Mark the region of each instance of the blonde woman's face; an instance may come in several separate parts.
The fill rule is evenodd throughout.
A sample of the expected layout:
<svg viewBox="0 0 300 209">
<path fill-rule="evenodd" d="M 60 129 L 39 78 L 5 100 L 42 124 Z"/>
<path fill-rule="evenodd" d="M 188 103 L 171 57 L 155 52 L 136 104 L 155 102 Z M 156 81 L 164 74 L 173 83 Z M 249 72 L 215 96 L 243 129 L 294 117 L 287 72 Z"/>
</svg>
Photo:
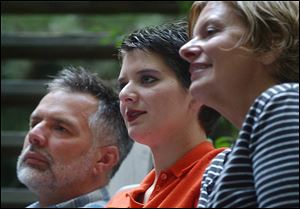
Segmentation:
<svg viewBox="0 0 300 209">
<path fill-rule="evenodd" d="M 242 23 L 239 17 L 231 7 L 226 3 L 222 2 L 212 1 L 207 4 L 199 15 L 193 30 L 193 38 L 180 49 L 180 53 L 182 57 L 191 63 L 190 69 L 192 84 L 190 88 L 192 95 L 200 101 L 208 105 L 216 106 L 214 103 L 218 102 L 218 98 L 229 98 L 236 95 L 234 90 L 244 88 L 251 80 L 252 74 L 252 70 L 258 63 L 254 56 L 245 50 L 238 48 L 234 48 L 241 37 L 246 31 L 245 27 Z"/>
</svg>

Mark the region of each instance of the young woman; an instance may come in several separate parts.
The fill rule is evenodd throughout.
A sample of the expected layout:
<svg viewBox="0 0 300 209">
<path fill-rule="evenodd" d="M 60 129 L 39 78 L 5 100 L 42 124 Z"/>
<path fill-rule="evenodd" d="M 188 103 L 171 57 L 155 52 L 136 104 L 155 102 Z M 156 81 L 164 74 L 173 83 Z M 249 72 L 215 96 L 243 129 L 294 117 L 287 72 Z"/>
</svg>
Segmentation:
<svg viewBox="0 0 300 209">
<path fill-rule="evenodd" d="M 130 136 L 136 141 L 150 147 L 153 156 L 154 168 L 145 178 L 137 188 L 119 193 L 108 203 L 107 207 L 195 207 L 198 201 L 202 176 L 205 169 L 213 157 L 225 149 L 214 149 L 212 144 L 207 139 L 207 134 L 220 115 L 213 110 L 204 106 L 193 99 L 188 90 L 190 83 L 187 62 L 180 58 L 178 51 L 187 40 L 186 26 L 181 23 L 155 27 L 148 27 L 133 33 L 126 38 L 121 46 L 120 55 L 123 64 L 119 75 L 120 93 L 120 108 Z"/>
<path fill-rule="evenodd" d="M 190 89 L 193 96 L 202 103 L 217 110 L 237 127 L 241 129 L 240 134 L 231 152 L 227 157 L 224 168 L 214 186 L 212 183 L 210 189 L 202 188 L 203 193 L 207 196 L 201 196 L 199 207 L 215 207 L 219 208 L 228 207 L 255 207 L 272 208 L 299 207 L 299 47 L 299 2 L 291 1 L 202 1 L 193 3 L 189 24 L 191 40 L 182 47 L 180 51 L 181 56 L 189 62 L 192 82 Z"/>
</svg>

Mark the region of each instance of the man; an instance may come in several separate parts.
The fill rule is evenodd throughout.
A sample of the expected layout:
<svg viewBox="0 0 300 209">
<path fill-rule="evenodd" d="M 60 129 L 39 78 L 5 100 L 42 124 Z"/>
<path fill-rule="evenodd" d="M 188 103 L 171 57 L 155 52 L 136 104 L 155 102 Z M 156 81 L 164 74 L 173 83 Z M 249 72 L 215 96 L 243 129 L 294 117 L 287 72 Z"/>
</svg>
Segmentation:
<svg viewBox="0 0 300 209">
<path fill-rule="evenodd" d="M 26 185 L 30 190 L 38 196 L 39 201 L 28 207 L 83 207 L 87 205 L 104 206 L 108 198 L 108 194 L 104 187 L 109 181 L 118 169 L 122 161 L 131 149 L 133 142 L 129 137 L 119 109 L 118 97 L 113 90 L 103 85 L 96 75 L 90 74 L 83 69 L 70 68 L 62 70 L 48 86 L 48 93 L 41 101 L 30 117 L 30 130 L 26 136 L 22 152 L 17 162 L 17 175 L 20 181 Z"/>
</svg>

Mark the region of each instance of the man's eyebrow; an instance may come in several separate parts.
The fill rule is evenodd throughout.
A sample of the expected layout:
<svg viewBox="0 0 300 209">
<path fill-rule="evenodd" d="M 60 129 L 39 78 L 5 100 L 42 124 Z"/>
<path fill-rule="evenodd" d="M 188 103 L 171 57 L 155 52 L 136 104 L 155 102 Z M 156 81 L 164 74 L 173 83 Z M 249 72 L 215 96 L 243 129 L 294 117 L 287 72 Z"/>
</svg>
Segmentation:
<svg viewBox="0 0 300 209">
<path fill-rule="evenodd" d="M 41 120 L 41 117 L 35 114 L 31 114 L 29 118 L 31 120 Z"/>
<path fill-rule="evenodd" d="M 63 118 L 54 117 L 50 117 L 50 119 L 57 123 L 62 124 L 66 124 L 66 125 L 74 127 L 75 126 L 73 122 L 71 120 Z"/>
<path fill-rule="evenodd" d="M 64 124 L 71 127 L 72 129 L 72 127 L 75 128 L 76 126 L 73 121 L 65 118 L 56 117 L 50 116 L 51 117 L 46 117 L 49 119 L 55 122 L 55 123 Z M 34 114 L 33 113 L 30 117 L 31 122 L 33 120 L 42 120 L 42 117 Z"/>
</svg>

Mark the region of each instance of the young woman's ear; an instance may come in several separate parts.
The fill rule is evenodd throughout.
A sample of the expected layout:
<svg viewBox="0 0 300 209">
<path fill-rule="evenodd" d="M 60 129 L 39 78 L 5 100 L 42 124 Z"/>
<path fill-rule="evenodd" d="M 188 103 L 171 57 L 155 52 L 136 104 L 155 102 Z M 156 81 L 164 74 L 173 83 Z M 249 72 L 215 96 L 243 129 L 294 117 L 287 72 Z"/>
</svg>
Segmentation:
<svg viewBox="0 0 300 209">
<path fill-rule="evenodd" d="M 115 165 L 119 162 L 119 150 L 117 146 L 113 145 L 108 145 L 110 146 L 99 147 L 98 149 L 96 163 L 94 167 L 94 173 L 97 175 L 101 174 L 104 172 L 106 173 L 111 172 L 111 171 Z"/>
</svg>

